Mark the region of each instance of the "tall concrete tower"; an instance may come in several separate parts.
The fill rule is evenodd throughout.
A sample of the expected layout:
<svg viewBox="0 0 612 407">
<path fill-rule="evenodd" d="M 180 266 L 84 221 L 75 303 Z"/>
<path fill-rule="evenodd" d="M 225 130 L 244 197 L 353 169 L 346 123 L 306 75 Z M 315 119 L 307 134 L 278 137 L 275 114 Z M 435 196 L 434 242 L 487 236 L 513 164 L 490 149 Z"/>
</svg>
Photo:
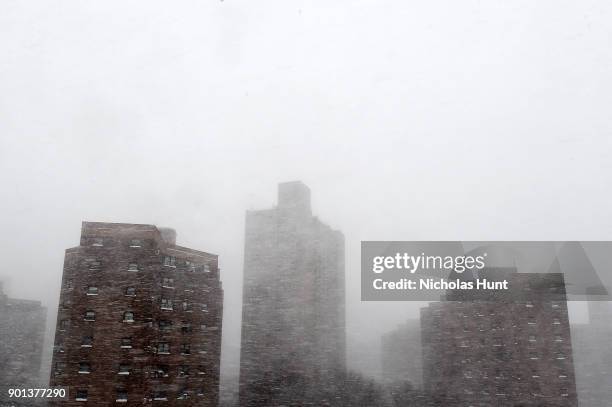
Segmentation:
<svg viewBox="0 0 612 407">
<path fill-rule="evenodd" d="M 305 402 L 322 403 L 320 390 L 323 386 L 327 389 L 333 388 L 345 372 L 345 331 L 344 238 L 341 232 L 333 230 L 311 214 L 310 189 L 300 181 L 279 184 L 278 203 L 276 208 L 246 212 L 246 226 L 240 380 L 240 406 L 266 406 Z"/>
</svg>

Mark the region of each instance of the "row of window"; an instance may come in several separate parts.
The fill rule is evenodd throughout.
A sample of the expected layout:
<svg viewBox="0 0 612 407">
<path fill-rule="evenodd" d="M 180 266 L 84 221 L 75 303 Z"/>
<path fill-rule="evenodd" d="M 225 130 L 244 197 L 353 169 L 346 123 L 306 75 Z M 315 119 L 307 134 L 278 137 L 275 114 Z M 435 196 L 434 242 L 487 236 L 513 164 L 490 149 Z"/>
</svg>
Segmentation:
<svg viewBox="0 0 612 407">
<path fill-rule="evenodd" d="M 105 239 L 100 237 L 96 237 L 91 239 L 91 246 L 98 247 L 103 247 L 105 242 Z M 131 239 L 129 243 L 129 247 L 134 248 L 140 248 L 144 245 L 144 241 L 140 239 Z"/>
<path fill-rule="evenodd" d="M 177 377 L 188 377 L 193 374 L 201 376 L 206 374 L 205 368 L 201 366 L 194 368 L 188 365 L 180 365 L 177 370 Z M 146 369 L 149 375 L 154 378 L 164 378 L 169 377 L 169 365 L 157 365 L 157 366 Z M 117 374 L 122 376 L 129 375 L 133 372 L 133 368 L 131 364 L 126 362 L 118 364 Z M 79 362 L 78 371 L 79 374 L 88 374 L 92 373 L 92 367 L 90 362 L 86 361 Z M 59 375 L 66 371 L 66 364 L 63 362 L 57 362 L 55 366 L 55 374 Z"/>
<path fill-rule="evenodd" d="M 207 273 L 211 271 L 210 265 L 208 264 L 199 265 L 189 261 L 185 261 L 185 265 L 188 270 L 192 272 L 205 272 Z M 89 258 L 85 260 L 85 261 L 89 270 L 92 271 L 99 271 L 102 267 L 102 262 L 98 259 L 93 258 Z M 163 261 L 163 265 L 166 267 L 173 268 L 177 268 L 177 261 L 176 257 L 172 256 L 164 256 Z M 141 266 L 136 262 L 130 262 L 127 267 L 127 271 L 136 272 L 141 270 Z"/>
<path fill-rule="evenodd" d="M 178 400 L 185 400 L 190 398 L 194 393 L 198 396 L 204 396 L 205 394 L 204 389 L 201 389 L 195 392 L 190 391 L 187 389 L 183 389 L 178 392 L 176 398 Z M 165 391 L 161 390 L 156 390 L 150 397 L 150 401 L 167 401 L 169 393 Z M 123 403 L 128 401 L 128 391 L 121 389 L 117 389 L 116 394 L 116 402 Z M 88 401 L 88 391 L 85 389 L 78 389 L 76 392 L 75 401 L 85 402 Z"/>
<path fill-rule="evenodd" d="M 174 310 L 174 306 L 172 300 L 162 298 L 160 306 L 162 310 Z M 131 323 L 135 322 L 134 315 L 133 311 L 127 311 L 123 313 L 122 322 L 127 323 Z M 84 320 L 90 322 L 94 322 L 96 319 L 96 315 L 95 311 L 91 310 L 87 310 L 84 315 Z M 192 309 L 190 303 L 183 301 L 182 304 L 182 309 L 185 311 L 191 311 Z M 204 303 L 201 304 L 201 312 L 208 312 L 208 305 Z M 60 328 L 65 329 L 63 324 L 68 324 L 67 320 L 62 320 L 60 323 Z"/>
</svg>

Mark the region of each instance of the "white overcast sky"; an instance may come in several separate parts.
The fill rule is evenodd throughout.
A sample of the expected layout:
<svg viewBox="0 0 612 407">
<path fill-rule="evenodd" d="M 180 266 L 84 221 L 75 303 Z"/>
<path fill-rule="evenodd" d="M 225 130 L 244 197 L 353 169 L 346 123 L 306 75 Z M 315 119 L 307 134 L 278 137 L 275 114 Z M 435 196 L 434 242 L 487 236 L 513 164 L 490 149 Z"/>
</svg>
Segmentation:
<svg viewBox="0 0 612 407">
<path fill-rule="evenodd" d="M 146 223 L 175 227 L 179 244 L 219 254 L 225 291 L 224 372 L 233 373 L 239 336 L 244 210 L 273 206 L 277 182 L 299 179 L 311 186 L 315 213 L 346 235 L 349 354 L 354 365 L 365 346 L 376 346 L 378 336 L 419 311 L 413 304 L 359 304 L 359 240 L 612 239 L 612 3 L 607 0 L 474 1 L 292 0 L 159 1 L 5 0 L 0 2 L 0 240 L 1 271 L 11 295 L 41 300 L 55 313 L 64 249 L 78 245 L 81 220 Z"/>
</svg>

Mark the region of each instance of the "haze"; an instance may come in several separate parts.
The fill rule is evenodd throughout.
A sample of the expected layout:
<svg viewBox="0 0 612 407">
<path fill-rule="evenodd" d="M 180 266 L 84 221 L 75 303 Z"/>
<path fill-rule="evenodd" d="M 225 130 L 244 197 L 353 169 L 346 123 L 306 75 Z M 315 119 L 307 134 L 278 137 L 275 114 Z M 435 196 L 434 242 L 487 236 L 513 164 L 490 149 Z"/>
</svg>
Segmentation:
<svg viewBox="0 0 612 407">
<path fill-rule="evenodd" d="M 359 370 L 376 362 L 379 336 L 418 312 L 419 303 L 359 303 L 359 245 L 362 240 L 611 240 L 612 130 L 612 3 L 603 0 L 565 1 L 349 1 L 226 0 L 221 1 L 4 1 L 0 3 L 0 156 L 2 277 L 11 296 L 41 300 L 49 309 L 50 331 L 55 320 L 64 249 L 78 245 L 81 220 L 156 224 L 176 228 L 179 244 L 219 254 L 225 291 L 223 372 L 227 377 L 237 374 L 240 325 L 244 211 L 275 205 L 277 182 L 300 179 L 312 189 L 314 214 L 346 235 L 347 309 L 349 365 Z"/>
</svg>

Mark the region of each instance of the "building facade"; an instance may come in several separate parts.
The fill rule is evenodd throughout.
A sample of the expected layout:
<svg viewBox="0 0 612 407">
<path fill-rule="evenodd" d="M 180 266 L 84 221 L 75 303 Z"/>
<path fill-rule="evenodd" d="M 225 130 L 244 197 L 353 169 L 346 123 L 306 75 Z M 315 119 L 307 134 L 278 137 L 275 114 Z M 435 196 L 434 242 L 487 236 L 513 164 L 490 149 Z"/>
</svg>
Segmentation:
<svg viewBox="0 0 612 407">
<path fill-rule="evenodd" d="M 607 301 L 588 301 L 589 319 L 588 323 L 572 325 L 572 335 L 577 382 L 578 397 L 580 407 L 608 407 L 612 399 L 612 348 L 609 343 L 612 336 L 612 316 L 611 303 Z"/>
<path fill-rule="evenodd" d="M 96 406 L 121 405 L 217 406 L 218 400 L 223 292 L 219 276 L 218 256 L 176 245 L 174 231 L 149 225 L 83 222 L 79 246 L 66 250 L 55 338 L 50 385 L 69 387 L 68 400 L 55 402 L 63 406 L 88 404 Z"/>
<path fill-rule="evenodd" d="M 496 297 L 463 295 L 447 297 L 447 302 L 432 303 L 421 311 L 424 383 L 425 390 L 437 400 L 439 405 L 450 406 L 548 407 L 577 406 L 577 399 L 570 330 L 563 278 L 563 274 L 535 274 L 517 273 L 507 270 L 500 273 L 488 273 L 487 279 L 508 279 L 511 288 L 507 294 L 496 293 Z"/>
<path fill-rule="evenodd" d="M 246 212 L 246 227 L 239 397 L 241 406 L 316 405 L 334 404 L 328 394 L 322 394 L 323 389 L 332 391 L 345 375 L 344 236 L 312 216 L 310 205 L 310 190 L 299 181 L 279 184 L 278 206 L 272 209 Z"/>
<path fill-rule="evenodd" d="M 45 334 L 46 308 L 42 307 L 40 302 L 27 300 L 9 298 L 4 292 L 0 282 L 0 390 L 0 405 L 8 405 L 6 390 L 10 388 L 17 388 L 40 387 L 40 381 L 41 359 Z"/>
</svg>

